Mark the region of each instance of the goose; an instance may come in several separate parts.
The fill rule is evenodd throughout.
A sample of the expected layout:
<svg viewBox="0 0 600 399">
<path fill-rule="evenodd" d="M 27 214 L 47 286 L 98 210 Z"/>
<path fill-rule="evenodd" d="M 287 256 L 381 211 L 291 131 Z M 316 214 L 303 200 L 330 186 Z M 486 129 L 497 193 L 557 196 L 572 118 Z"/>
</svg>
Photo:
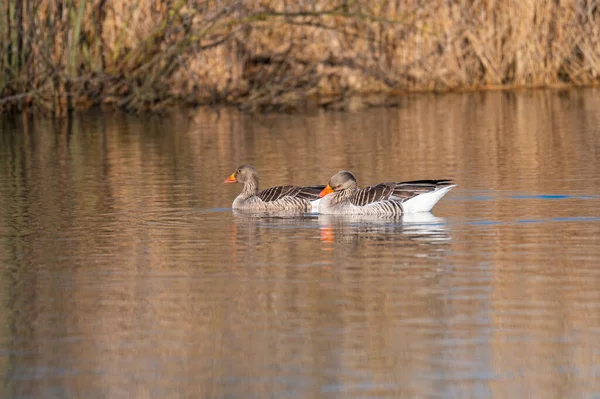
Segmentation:
<svg viewBox="0 0 600 399">
<path fill-rule="evenodd" d="M 445 179 L 441 180 L 419 180 L 403 182 L 394 182 L 382 183 L 360 189 L 354 176 L 351 172 L 344 170 L 332 176 L 327 185 L 320 194 L 321 200 L 319 206 L 319 214 L 371 215 L 387 217 L 393 217 L 412 213 L 429 212 L 438 201 L 452 188 L 456 186 L 452 180 Z"/>
<path fill-rule="evenodd" d="M 326 187 L 322 185 L 318 186 L 308 186 L 302 187 L 289 185 L 272 187 L 259 192 L 259 183 L 258 174 L 255 168 L 250 165 L 242 165 L 222 183 L 244 183 L 243 191 L 233 201 L 232 208 L 238 210 L 271 211 L 312 211 L 318 209 L 318 203 L 320 202 L 319 193 Z"/>
</svg>

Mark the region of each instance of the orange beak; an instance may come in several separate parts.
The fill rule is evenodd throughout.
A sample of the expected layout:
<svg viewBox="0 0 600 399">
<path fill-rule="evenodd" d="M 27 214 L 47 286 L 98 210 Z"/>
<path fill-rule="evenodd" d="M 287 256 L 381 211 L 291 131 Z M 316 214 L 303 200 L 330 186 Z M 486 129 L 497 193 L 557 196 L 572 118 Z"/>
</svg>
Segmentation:
<svg viewBox="0 0 600 399">
<path fill-rule="evenodd" d="M 329 186 L 331 185 L 328 185 L 320 192 L 319 197 L 321 198 L 335 191 Z"/>
<path fill-rule="evenodd" d="M 223 183 L 237 183 L 237 181 L 235 177 L 235 173 L 232 173 L 228 178 L 223 181 Z"/>
</svg>

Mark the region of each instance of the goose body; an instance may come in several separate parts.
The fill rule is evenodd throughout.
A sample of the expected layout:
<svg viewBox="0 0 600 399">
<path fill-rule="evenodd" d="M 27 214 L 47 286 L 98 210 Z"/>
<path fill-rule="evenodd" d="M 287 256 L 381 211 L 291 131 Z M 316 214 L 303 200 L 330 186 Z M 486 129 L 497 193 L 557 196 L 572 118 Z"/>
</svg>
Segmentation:
<svg viewBox="0 0 600 399">
<path fill-rule="evenodd" d="M 340 171 L 330 179 L 329 183 L 320 195 L 322 199 L 319 205 L 319 213 L 324 214 L 370 215 L 385 217 L 393 217 L 411 213 L 429 212 L 433 207 L 455 184 L 450 180 L 420 180 L 401 182 L 389 182 L 363 188 L 358 188 L 356 180 L 350 171 Z"/>
<path fill-rule="evenodd" d="M 306 186 L 302 187 L 289 185 L 272 187 L 261 191 L 258 190 L 259 185 L 258 174 L 252 165 L 242 165 L 223 182 L 226 183 L 244 183 L 243 191 L 233 201 L 232 208 L 238 210 L 248 210 L 262 212 L 297 211 L 304 212 L 316 210 L 320 201 L 319 194 L 326 186 Z"/>
</svg>

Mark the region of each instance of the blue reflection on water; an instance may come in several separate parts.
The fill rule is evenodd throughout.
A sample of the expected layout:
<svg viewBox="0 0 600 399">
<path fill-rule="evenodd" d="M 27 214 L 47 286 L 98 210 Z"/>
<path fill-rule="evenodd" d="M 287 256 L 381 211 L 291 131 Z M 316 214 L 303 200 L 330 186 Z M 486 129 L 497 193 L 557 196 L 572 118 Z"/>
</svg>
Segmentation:
<svg viewBox="0 0 600 399">
<path fill-rule="evenodd" d="M 544 194 L 540 194 L 538 195 L 516 195 L 509 197 L 515 199 L 592 199 L 596 196 L 588 195 L 579 196 L 573 195 L 564 195 Z"/>
<path fill-rule="evenodd" d="M 535 199 L 550 200 L 573 199 L 582 199 L 586 200 L 593 199 L 597 199 L 599 195 L 579 195 L 557 194 L 543 194 L 521 195 L 523 194 L 509 195 L 505 194 L 505 196 L 499 195 L 495 196 L 491 195 L 461 196 L 454 196 L 446 200 L 449 201 L 485 201 L 496 200 L 504 198 L 517 199 Z"/>
<path fill-rule="evenodd" d="M 477 221 L 467 222 L 464 224 L 479 225 L 496 225 L 500 224 L 523 223 L 537 223 L 560 222 L 595 222 L 600 221 L 600 217 L 554 217 L 556 218 L 534 219 L 521 219 L 513 221 L 501 221 L 481 220 Z"/>
</svg>

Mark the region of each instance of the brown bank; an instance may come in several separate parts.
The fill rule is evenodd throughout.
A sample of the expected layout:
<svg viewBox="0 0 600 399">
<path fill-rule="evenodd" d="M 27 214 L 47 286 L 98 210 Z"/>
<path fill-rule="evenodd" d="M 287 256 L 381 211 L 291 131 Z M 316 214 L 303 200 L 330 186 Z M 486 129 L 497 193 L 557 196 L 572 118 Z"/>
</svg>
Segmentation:
<svg viewBox="0 0 600 399">
<path fill-rule="evenodd" d="M 128 0 L 117 2 L 102 0 L 2 0 L 0 11 L 0 109 L 4 111 L 32 108 L 61 116 L 71 109 L 107 104 L 135 111 L 158 111 L 172 104 L 234 104 L 250 110 L 293 109 L 312 105 L 343 108 L 385 103 L 387 96 L 413 90 L 443 90 L 555 86 L 560 85 L 595 85 L 600 79 L 600 11 L 595 2 L 575 0 L 465 1 L 427 0 L 376 1 L 322 0 L 291 2 L 272 0 L 171 1 L 161 0 Z"/>
</svg>

